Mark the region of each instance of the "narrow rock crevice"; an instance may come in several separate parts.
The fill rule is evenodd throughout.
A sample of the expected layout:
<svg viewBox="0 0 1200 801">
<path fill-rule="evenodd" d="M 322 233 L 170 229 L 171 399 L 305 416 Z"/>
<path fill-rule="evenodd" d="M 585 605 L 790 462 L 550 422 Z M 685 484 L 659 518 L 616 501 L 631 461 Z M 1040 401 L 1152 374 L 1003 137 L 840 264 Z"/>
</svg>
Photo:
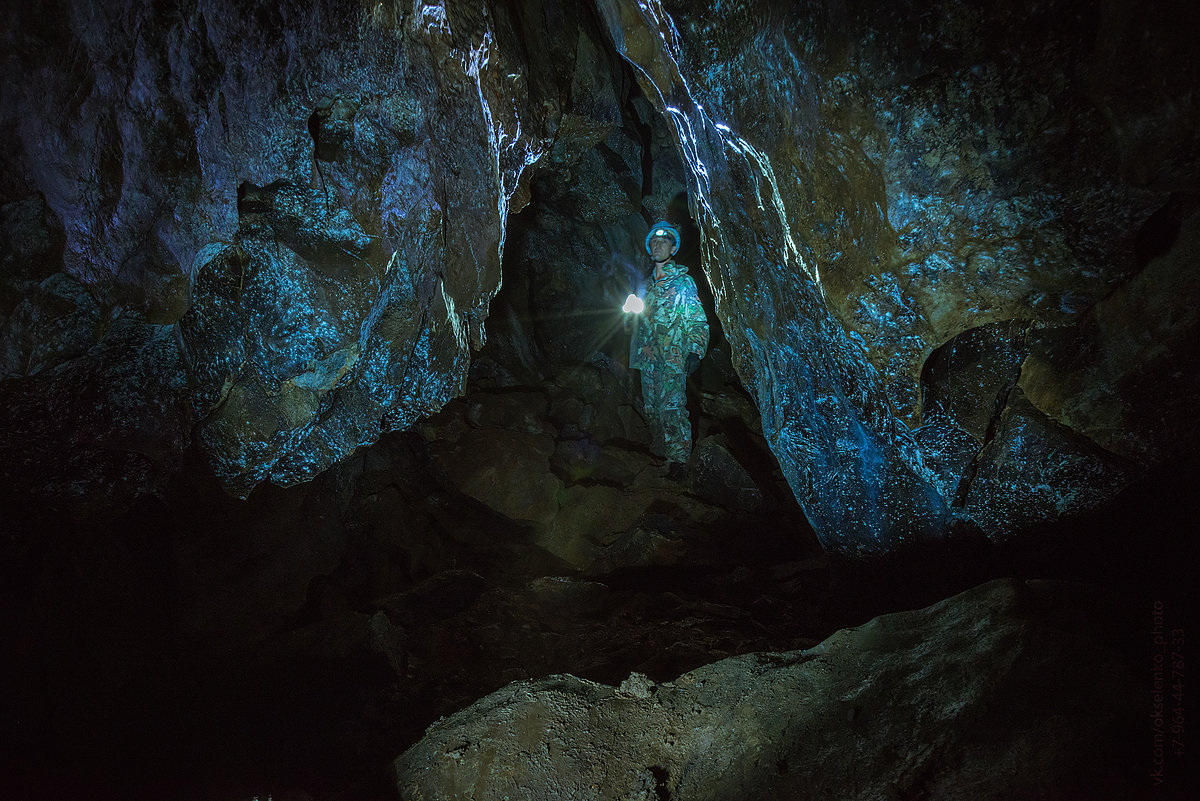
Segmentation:
<svg viewBox="0 0 1200 801">
<path fill-rule="evenodd" d="M 971 487 L 983 461 L 988 448 L 995 438 L 1005 414 L 1009 411 L 1009 400 L 1012 393 L 1017 387 L 1020 377 L 1020 365 L 1028 354 L 1027 342 L 1029 327 L 1021 327 L 1010 346 L 1018 365 L 1010 378 L 1003 383 L 993 402 L 993 409 L 975 455 L 970 461 L 963 472 L 954 493 L 950 507 L 961 509 L 966 506 Z"/>
</svg>

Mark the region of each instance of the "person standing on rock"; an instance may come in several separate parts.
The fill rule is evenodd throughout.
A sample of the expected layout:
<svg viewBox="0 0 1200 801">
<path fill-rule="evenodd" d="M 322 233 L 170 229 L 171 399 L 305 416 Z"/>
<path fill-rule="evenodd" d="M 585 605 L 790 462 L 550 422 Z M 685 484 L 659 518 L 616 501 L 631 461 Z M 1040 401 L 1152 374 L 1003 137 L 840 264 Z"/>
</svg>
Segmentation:
<svg viewBox="0 0 1200 801">
<path fill-rule="evenodd" d="M 641 318 L 631 340 L 630 367 L 640 371 L 644 409 L 656 447 L 660 447 L 668 462 L 667 476 L 676 482 L 686 476 L 686 465 L 691 452 L 691 425 L 686 407 L 685 380 L 696 368 L 707 350 L 709 325 L 694 282 L 685 267 L 674 262 L 673 257 L 680 247 L 680 234 L 676 228 L 665 222 L 659 222 L 651 228 L 645 240 L 645 247 L 654 265 L 651 283 L 645 295 Z"/>
</svg>

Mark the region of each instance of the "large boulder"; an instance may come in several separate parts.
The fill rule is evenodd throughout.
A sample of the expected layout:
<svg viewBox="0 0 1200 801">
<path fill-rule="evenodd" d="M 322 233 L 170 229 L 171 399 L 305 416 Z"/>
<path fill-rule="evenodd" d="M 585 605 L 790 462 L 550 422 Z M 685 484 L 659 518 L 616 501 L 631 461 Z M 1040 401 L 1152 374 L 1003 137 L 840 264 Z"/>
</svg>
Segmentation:
<svg viewBox="0 0 1200 801">
<path fill-rule="evenodd" d="M 179 326 L 198 389 L 200 436 L 226 486 L 241 496 L 266 479 L 285 486 L 307 480 L 386 431 L 405 428 L 463 392 L 471 345 L 481 346 L 488 303 L 499 287 L 505 218 L 527 168 L 543 153 L 544 118 L 526 108 L 537 101 L 526 87 L 515 85 L 514 41 L 523 22 L 485 8 L 451 5 L 398 14 L 348 6 L 335 8 L 330 26 L 279 48 L 289 58 L 310 47 L 329 48 L 320 63 L 296 62 L 285 74 L 307 88 L 307 98 L 271 94 L 271 104 L 288 117 L 276 133 L 291 142 L 286 160 L 265 164 L 237 189 L 237 224 L 225 247 L 211 246 L 199 260 L 192 307 Z M 226 59 L 238 62 L 254 54 L 233 42 Z"/>
<path fill-rule="evenodd" d="M 649 453 L 646 438 L 635 442 L 627 429 L 609 429 L 605 417 L 616 417 L 615 408 L 628 405 L 626 379 L 609 373 L 596 400 L 598 414 L 564 415 L 563 408 L 584 409 L 582 393 L 551 385 L 545 394 L 504 389 L 477 392 L 464 401 L 456 401 L 420 426 L 432 478 L 460 498 L 464 506 L 476 506 L 501 524 L 521 530 L 527 548 L 538 550 L 564 568 L 595 576 L 622 568 L 675 563 L 694 543 L 687 543 L 687 535 L 729 515 L 708 498 L 679 492 L 683 488 L 667 481 Z"/>
<path fill-rule="evenodd" d="M 1073 585 L 1000 579 L 919 611 L 891 614 L 837 633 L 809 651 L 738 656 L 692 671 L 660 685 L 635 672 L 617 688 L 564 675 L 514 683 L 430 727 L 423 739 L 395 760 L 397 788 L 405 801 L 436 799 L 581 799 L 880 798 L 974 799 L 1128 797 L 1147 781 L 1142 769 L 1128 759 L 1129 737 L 1141 730 L 1136 675 L 1096 624 L 1094 592 Z"/>
<path fill-rule="evenodd" d="M 551 150 L 570 164 L 622 123 L 612 96 L 616 58 L 585 8 L 526 9 L 505 4 L 437 3 L 402 9 L 335 0 L 280 4 L 250 14 L 238 4 L 215 0 L 176 9 L 138 0 L 107 5 L 52 3 L 15 10 L 7 23 L 1 128 L 6 152 L 18 155 L 0 174 L 1 226 L 18 238 L 0 257 L 13 279 L 1 287 L 2 323 L 15 313 L 3 364 L 43 366 L 42 351 L 75 356 L 99 339 L 85 324 L 96 315 L 35 313 L 60 297 L 64 278 L 28 311 L 17 306 L 49 274 L 60 269 L 103 309 L 127 305 L 152 324 L 178 324 L 202 445 L 227 490 L 242 497 L 263 480 L 286 485 L 305 481 L 386 431 L 406 428 L 462 392 L 471 349 L 482 346 L 489 303 L 498 290 L 507 217 L 528 202 L 530 168 Z M 65 340 L 43 318 L 71 329 Z"/>
</svg>

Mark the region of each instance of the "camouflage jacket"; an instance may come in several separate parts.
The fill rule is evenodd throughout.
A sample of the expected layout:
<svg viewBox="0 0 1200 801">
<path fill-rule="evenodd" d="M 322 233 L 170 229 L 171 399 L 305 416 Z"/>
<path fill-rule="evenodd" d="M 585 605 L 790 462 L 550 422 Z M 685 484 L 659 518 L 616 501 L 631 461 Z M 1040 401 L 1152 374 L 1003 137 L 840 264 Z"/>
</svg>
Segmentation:
<svg viewBox="0 0 1200 801">
<path fill-rule="evenodd" d="M 655 362 L 660 368 L 683 373 L 687 353 L 693 353 L 702 358 L 707 350 L 709 331 L 707 318 L 698 296 L 696 285 L 684 266 L 669 262 L 663 265 L 665 277 L 652 283 L 643 299 L 645 306 L 631 340 L 630 368 L 642 369 Z"/>
</svg>

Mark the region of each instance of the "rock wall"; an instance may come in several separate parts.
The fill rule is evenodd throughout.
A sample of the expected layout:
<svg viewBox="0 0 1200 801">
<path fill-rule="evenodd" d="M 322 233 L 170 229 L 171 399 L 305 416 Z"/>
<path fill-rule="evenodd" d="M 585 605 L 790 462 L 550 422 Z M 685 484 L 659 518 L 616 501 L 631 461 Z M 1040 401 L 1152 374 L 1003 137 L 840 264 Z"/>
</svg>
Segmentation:
<svg viewBox="0 0 1200 801">
<path fill-rule="evenodd" d="M 3 376 L 19 380 L 62 366 L 101 339 L 107 317 L 134 317 L 178 335 L 180 362 L 163 366 L 179 393 L 165 402 L 190 406 L 199 442 L 228 490 L 243 496 L 265 479 L 286 485 L 306 480 L 385 431 L 407 427 L 462 391 L 471 345 L 482 346 L 489 302 L 498 290 L 507 216 L 527 200 L 529 169 L 555 142 L 561 152 L 588 148 L 611 129 L 613 104 L 596 100 L 612 69 L 573 54 L 597 32 L 573 6 L 515 14 L 506 4 L 364 4 L 342 1 L 278 5 L 250 12 L 222 0 L 167 6 L 134 2 L 53 4 L 7 12 L 13 56 L 5 65 L 3 135 L 13 159 L 3 171 L 4 227 L 15 245 L 5 258 Z M 29 438 L 14 419 L 13 448 Z M 161 401 L 145 396 L 129 400 L 133 409 Z M 176 435 L 189 439 L 191 420 Z"/>
<path fill-rule="evenodd" d="M 1030 8 L 999 4 L 984 11 L 958 3 L 821 3 L 705 6 L 604 0 L 598 2 L 618 50 L 631 62 L 645 93 L 666 116 L 690 174 L 689 197 L 704 240 L 704 263 L 742 380 L 756 396 L 768 437 L 809 517 L 829 547 L 860 554 L 968 530 L 1001 539 L 1030 523 L 1092 508 L 1150 465 L 1176 452 L 1161 439 L 1195 442 L 1195 427 L 1168 397 L 1195 397 L 1190 365 L 1195 287 L 1170 265 L 1196 258 L 1187 236 L 1197 178 L 1197 105 L 1185 89 L 1196 69 L 1170 28 L 1184 5 L 1142 14 L 1129 4 L 1049 3 Z M 1148 349 L 1156 351 L 1157 402 L 1134 390 Z M 1151 325 L 1145 312 L 1147 284 L 1171 286 L 1172 298 L 1159 297 L 1165 321 Z M 1117 289 L 1141 270 L 1137 288 Z M 978 373 L 963 372 L 964 353 Z"/>
<path fill-rule="evenodd" d="M 243 497 L 261 482 L 302 483 L 387 431 L 408 428 L 463 391 L 472 349 L 482 347 L 502 278 L 518 290 L 490 321 L 496 361 L 516 380 L 543 380 L 591 358 L 597 329 L 578 325 L 641 272 L 638 242 L 647 220 L 672 211 L 693 235 L 737 371 L 762 413 L 763 428 L 796 496 L 828 548 L 860 555 L 967 532 L 1002 539 L 1037 522 L 1095 507 L 1145 470 L 1194 444 L 1196 255 L 1196 67 L 1177 40 L 1186 4 L 1055 2 L 978 10 L 940 0 L 906 3 L 690 4 L 599 0 L 595 4 L 287 2 L 250 11 L 224 0 L 52 3 L 6 10 L 0 141 L 8 156 L 0 169 L 0 440 L 9 493 L 81 503 L 155 493 L 194 437 L 227 490 Z M 672 205 L 686 188 L 691 218 Z"/>
<path fill-rule="evenodd" d="M 510 204 L 553 135 L 543 101 L 573 75 L 540 68 L 522 54 L 527 41 L 544 38 L 548 18 L 510 19 L 502 9 L 453 4 L 420 6 L 393 16 L 352 6 L 342 11 L 346 30 L 327 32 L 328 42 L 304 42 L 323 54 L 322 69 L 293 76 L 308 91 L 276 134 L 302 141 L 305 150 L 271 172 L 238 187 L 238 226 L 229 245 L 201 259 L 191 308 L 180 324 L 183 346 L 198 389 L 199 438 L 230 489 L 243 495 L 264 479 L 285 485 L 307 480 L 387 430 L 404 429 L 463 392 L 471 345 L 482 346 L 488 304 L 500 286 L 500 261 Z"/>
</svg>

